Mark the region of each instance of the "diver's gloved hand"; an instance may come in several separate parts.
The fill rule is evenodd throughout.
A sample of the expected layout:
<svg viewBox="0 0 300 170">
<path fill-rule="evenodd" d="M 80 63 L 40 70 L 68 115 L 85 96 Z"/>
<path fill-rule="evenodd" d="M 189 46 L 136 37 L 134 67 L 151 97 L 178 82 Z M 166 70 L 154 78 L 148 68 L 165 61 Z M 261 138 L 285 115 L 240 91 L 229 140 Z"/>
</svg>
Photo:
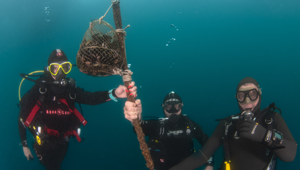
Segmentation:
<svg viewBox="0 0 300 170">
<path fill-rule="evenodd" d="M 24 154 L 27 159 L 27 160 L 32 161 L 33 160 L 33 156 L 29 148 L 24 146 L 23 145 L 23 150 Z"/>
<path fill-rule="evenodd" d="M 141 117 L 142 109 L 141 102 L 138 98 L 135 102 L 135 103 L 128 101 L 125 102 L 124 110 L 124 114 L 126 119 L 132 122 L 135 119 L 139 118 L 140 121 Z"/>
<path fill-rule="evenodd" d="M 262 126 L 256 122 L 251 120 L 246 120 L 248 121 L 243 122 L 240 127 L 239 130 L 239 136 L 242 138 L 246 138 L 255 142 L 262 142 L 266 134 L 267 129 Z"/>
<path fill-rule="evenodd" d="M 124 85 L 120 85 L 115 91 L 115 95 L 119 98 L 127 98 L 127 94 L 128 90 Z M 132 81 L 128 87 L 129 89 L 130 94 L 128 95 L 133 95 L 135 98 L 137 95 L 137 91 L 136 93 L 137 87 L 135 86 L 135 82 Z"/>
</svg>

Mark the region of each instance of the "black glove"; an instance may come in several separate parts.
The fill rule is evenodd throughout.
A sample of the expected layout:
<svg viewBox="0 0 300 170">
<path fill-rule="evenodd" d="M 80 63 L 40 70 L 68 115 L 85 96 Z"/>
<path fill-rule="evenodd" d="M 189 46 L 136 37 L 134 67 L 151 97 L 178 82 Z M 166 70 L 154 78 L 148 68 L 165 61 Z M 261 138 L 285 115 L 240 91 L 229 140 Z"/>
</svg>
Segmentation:
<svg viewBox="0 0 300 170">
<path fill-rule="evenodd" d="M 262 142 L 264 139 L 267 131 L 266 128 L 265 128 L 257 123 L 257 122 L 250 120 L 246 120 L 248 121 L 243 122 L 240 127 L 239 130 L 239 135 L 241 138 L 245 138 L 251 140 L 255 142 Z"/>
</svg>

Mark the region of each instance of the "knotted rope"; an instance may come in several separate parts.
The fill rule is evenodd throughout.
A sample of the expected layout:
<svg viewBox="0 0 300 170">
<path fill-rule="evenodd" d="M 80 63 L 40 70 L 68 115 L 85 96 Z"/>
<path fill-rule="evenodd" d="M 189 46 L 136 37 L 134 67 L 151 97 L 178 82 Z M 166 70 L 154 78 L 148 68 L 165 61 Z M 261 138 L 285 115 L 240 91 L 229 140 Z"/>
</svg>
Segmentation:
<svg viewBox="0 0 300 170">
<path fill-rule="evenodd" d="M 128 25 L 123 29 L 118 29 L 114 30 L 118 33 L 122 33 L 125 37 L 126 35 L 125 29 L 126 29 L 130 27 L 130 25 Z"/>
<path fill-rule="evenodd" d="M 127 69 L 123 71 L 121 69 L 117 68 L 115 68 L 114 71 L 113 69 L 114 75 L 118 75 L 122 76 L 123 82 L 130 81 L 132 80 L 132 77 L 131 76 L 133 73 L 131 70 Z"/>
</svg>

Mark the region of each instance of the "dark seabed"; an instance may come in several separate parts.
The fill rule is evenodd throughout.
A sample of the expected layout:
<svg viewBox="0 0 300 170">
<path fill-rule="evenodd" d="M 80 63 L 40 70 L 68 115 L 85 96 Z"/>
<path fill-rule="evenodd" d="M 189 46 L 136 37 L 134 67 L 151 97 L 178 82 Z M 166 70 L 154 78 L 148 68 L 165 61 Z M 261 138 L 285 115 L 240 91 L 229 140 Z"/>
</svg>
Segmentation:
<svg viewBox="0 0 300 170">
<path fill-rule="evenodd" d="M 217 123 L 215 119 L 238 113 L 238 105 L 234 97 L 237 84 L 243 77 L 250 76 L 258 80 L 263 91 L 262 100 L 262 108 L 273 102 L 281 108 L 283 116 L 293 134 L 296 141 L 300 142 L 299 119 L 300 73 L 299 69 L 300 57 L 300 0 L 294 0 L 173 0 L 121 0 L 121 6 L 123 26 L 132 25 L 127 30 L 126 48 L 128 60 L 134 73 L 133 78 L 138 88 L 138 96 L 143 102 L 143 116 L 163 116 L 161 104 L 165 95 L 171 91 L 178 93 L 185 104 L 183 112 L 200 125 L 207 134 L 211 135 Z M 2 110 L 1 125 L 2 129 L 0 161 L 1 170 L 30 169 L 43 169 L 35 157 L 35 161 L 29 162 L 25 159 L 20 142 L 17 123 L 18 111 L 18 88 L 21 78 L 18 73 L 27 73 L 37 70 L 43 70 L 47 63 L 47 59 L 52 50 L 59 48 L 64 50 L 72 64 L 76 62 L 76 55 L 83 36 L 92 19 L 101 17 L 106 11 L 110 5 L 110 0 L 9 0 L 1 0 L 0 5 L 0 31 L 1 82 L 2 96 L 0 100 Z M 124 117 L 123 108 L 125 100 L 121 100 L 117 103 L 111 102 L 96 106 L 83 105 L 84 115 L 88 122 L 87 126 L 82 128 L 82 136 L 86 140 L 82 143 L 78 143 L 72 138 L 67 155 L 62 165 L 62 170 L 105 169 L 146 169 L 145 162 L 140 151 L 138 142 L 130 124 Z M 116 87 L 123 82 L 119 76 L 106 77 L 102 78 L 85 75 L 75 67 L 69 76 L 74 78 L 81 87 L 88 91 L 108 90 Z M 295 161 L 288 163 L 279 161 L 277 169 L 300 169 L 300 158 L 296 156 Z M 222 158 L 222 153 L 220 148 L 215 155 L 215 168 L 217 168 Z M 22 95 L 32 86 L 33 82 L 25 81 L 22 87 Z M 113 25 L 112 10 L 104 19 Z M 28 138 L 31 144 L 32 137 L 28 134 Z M 49 6 L 50 10 L 45 10 L 45 8 Z M 166 46 L 169 40 L 170 44 Z"/>
</svg>

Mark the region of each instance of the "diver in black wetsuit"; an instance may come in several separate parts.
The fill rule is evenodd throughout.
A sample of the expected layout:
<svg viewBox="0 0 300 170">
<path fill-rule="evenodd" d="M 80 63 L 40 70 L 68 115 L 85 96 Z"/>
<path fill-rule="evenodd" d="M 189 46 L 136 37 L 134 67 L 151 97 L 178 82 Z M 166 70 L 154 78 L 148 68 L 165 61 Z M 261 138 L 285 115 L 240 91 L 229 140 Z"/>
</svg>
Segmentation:
<svg viewBox="0 0 300 170">
<path fill-rule="evenodd" d="M 206 141 L 208 140 L 208 136 L 203 132 L 201 128 L 198 124 L 191 120 L 185 115 L 182 114 L 182 108 L 183 104 L 180 97 L 176 93 L 172 92 L 165 97 L 162 106 L 164 109 L 165 118 L 154 119 L 150 120 L 141 120 L 141 126 L 143 131 L 146 136 L 149 136 L 149 139 L 147 143 L 154 164 L 155 170 L 166 170 L 177 164 L 189 156 L 194 153 L 193 137 L 203 146 Z M 126 102 L 124 109 L 125 118 L 131 121 L 137 117 L 141 118 L 141 104 L 139 99 L 134 103 L 130 102 Z M 206 166 L 205 170 L 213 170 L 213 160 L 211 155 L 210 160 L 206 161 Z"/>
<path fill-rule="evenodd" d="M 200 152 L 194 154 L 187 158 L 179 164 L 171 168 L 171 170 L 191 170 L 201 166 L 207 161 L 207 157 L 209 157 L 223 144 L 225 156 L 224 160 L 219 169 L 244 170 L 276 170 L 276 157 L 285 162 L 290 162 L 294 160 L 297 150 L 297 144 L 284 120 L 279 113 L 276 113 L 274 109 L 277 109 L 274 104 L 269 105 L 266 109 L 260 110 L 261 98 L 261 91 L 256 80 L 250 77 L 246 77 L 238 84 L 236 96 L 241 113 L 222 119 L 209 139 Z"/>
<path fill-rule="evenodd" d="M 126 98 L 127 87 L 120 85 L 118 88 L 107 91 L 88 92 L 76 86 L 75 80 L 71 78 L 67 78 L 66 75 L 71 71 L 72 65 L 68 60 L 65 54 L 62 50 L 58 49 L 52 52 L 48 60 L 48 65 L 45 76 L 37 80 L 35 85 L 22 98 L 20 104 L 21 107 L 18 121 L 20 137 L 21 138 L 24 154 L 29 161 L 33 159 L 30 149 L 28 147 L 26 137 L 26 127 L 31 132 L 35 139 L 35 143 L 32 145 L 41 164 L 45 166 L 46 170 L 59 170 L 68 148 L 68 143 L 70 136 L 74 136 L 80 143 L 80 126 L 81 124 L 85 125 L 87 122 L 76 108 L 74 103 L 79 103 L 91 105 L 97 105 L 112 100 L 117 101 L 117 98 Z M 133 81 L 128 88 L 132 95 L 136 96 L 136 88 Z"/>
</svg>

